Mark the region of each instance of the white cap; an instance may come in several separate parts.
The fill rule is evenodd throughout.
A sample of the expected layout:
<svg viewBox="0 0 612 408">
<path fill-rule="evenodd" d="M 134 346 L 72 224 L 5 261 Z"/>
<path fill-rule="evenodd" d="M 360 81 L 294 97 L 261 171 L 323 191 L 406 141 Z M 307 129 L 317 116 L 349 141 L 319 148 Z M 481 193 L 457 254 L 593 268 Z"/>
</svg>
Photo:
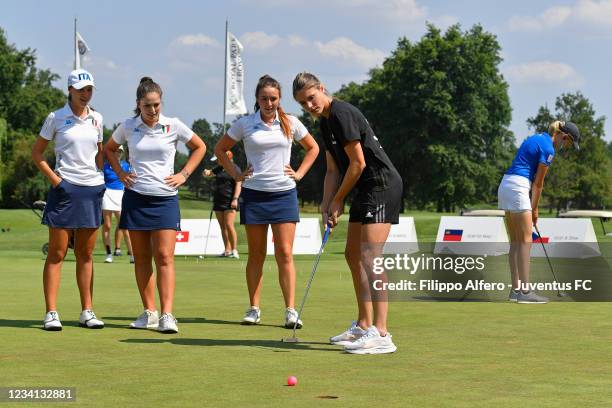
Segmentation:
<svg viewBox="0 0 612 408">
<path fill-rule="evenodd" d="M 87 71 L 82 69 L 78 69 L 71 72 L 68 77 L 68 87 L 72 87 L 79 90 L 87 86 L 95 86 L 94 83 L 93 75 Z"/>
</svg>

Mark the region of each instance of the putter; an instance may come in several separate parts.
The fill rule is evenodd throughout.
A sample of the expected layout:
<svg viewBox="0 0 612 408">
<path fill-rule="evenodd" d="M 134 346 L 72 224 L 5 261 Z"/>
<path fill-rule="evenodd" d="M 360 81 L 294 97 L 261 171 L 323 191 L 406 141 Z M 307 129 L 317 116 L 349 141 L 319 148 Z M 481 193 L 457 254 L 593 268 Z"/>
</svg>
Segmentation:
<svg viewBox="0 0 612 408">
<path fill-rule="evenodd" d="M 557 279 L 551 262 L 547 252 L 545 246 L 538 228 L 537 225 L 534 225 L 538 237 L 543 249 L 551 271 L 554 281 L 557 281 Z M 560 297 L 566 297 L 567 293 L 558 289 L 557 290 L 557 296 Z"/>
<path fill-rule="evenodd" d="M 207 246 L 209 238 L 211 224 L 213 212 L 213 209 L 211 209 L 209 216 L 209 222 L 207 232 L 203 254 L 203 260 L 206 256 Z"/>
<path fill-rule="evenodd" d="M 296 336 L 296 332 L 297 324 L 301 317 L 304 305 L 316 271 L 319 263 L 322 252 L 331 232 L 330 224 L 328 224 L 324 233 L 321 246 L 316 258 L 301 304 L 299 309 L 297 318 L 295 323 L 293 329 L 292 337 L 286 337 L 281 339 L 282 342 L 293 343 L 297 343 L 301 341 Z"/>
</svg>

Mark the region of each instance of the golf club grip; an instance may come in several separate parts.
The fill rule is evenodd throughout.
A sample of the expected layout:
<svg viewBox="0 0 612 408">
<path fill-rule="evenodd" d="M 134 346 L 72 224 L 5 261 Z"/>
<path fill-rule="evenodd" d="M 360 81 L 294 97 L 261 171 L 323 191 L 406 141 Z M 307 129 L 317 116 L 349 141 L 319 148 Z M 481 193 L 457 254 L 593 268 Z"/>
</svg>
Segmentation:
<svg viewBox="0 0 612 408">
<path fill-rule="evenodd" d="M 327 224 L 326 227 L 322 241 L 322 244 L 325 245 L 329 237 L 331 232 L 331 228 L 329 224 Z"/>
</svg>

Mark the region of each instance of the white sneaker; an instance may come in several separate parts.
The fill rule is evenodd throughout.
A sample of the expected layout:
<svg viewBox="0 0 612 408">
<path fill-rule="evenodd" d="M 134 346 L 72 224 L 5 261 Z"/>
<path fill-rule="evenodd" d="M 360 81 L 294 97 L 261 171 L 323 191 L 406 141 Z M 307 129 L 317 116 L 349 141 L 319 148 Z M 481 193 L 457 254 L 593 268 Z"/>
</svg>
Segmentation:
<svg viewBox="0 0 612 408">
<path fill-rule="evenodd" d="M 111 254 L 107 254 L 105 258 L 105 263 L 112 263 L 113 261 L 113 255 Z"/>
<path fill-rule="evenodd" d="M 177 321 L 171 313 L 163 313 L 159 319 L 159 324 L 156 330 L 162 333 L 169 334 L 178 333 Z"/>
<path fill-rule="evenodd" d="M 245 315 L 242 320 L 242 324 L 247 325 L 254 325 L 260 323 L 261 317 L 261 312 L 259 308 L 260 307 L 252 306 L 246 311 Z"/>
<path fill-rule="evenodd" d="M 115 249 L 114 254 L 114 256 L 122 256 L 122 253 L 120 249 Z"/>
<path fill-rule="evenodd" d="M 382 354 L 395 352 L 397 348 L 392 341 L 392 337 L 390 333 L 387 333 L 383 338 L 375 326 L 371 326 L 366 332 L 366 333 L 357 340 L 345 346 L 345 351 L 352 354 Z"/>
<path fill-rule="evenodd" d="M 135 259 L 133 255 L 130 255 L 130 263 L 133 264 L 135 263 Z"/>
<path fill-rule="evenodd" d="M 101 329 L 104 327 L 104 323 L 98 319 L 92 310 L 85 309 L 81 312 L 79 320 L 79 326 L 92 329 Z"/>
<path fill-rule="evenodd" d="M 285 325 L 284 323 L 285 328 L 289 329 L 293 329 L 295 325 L 296 330 L 297 329 L 301 329 L 303 325 L 302 321 L 298 319 L 298 315 L 297 311 L 293 308 L 287 308 L 285 312 Z M 296 326 L 296 322 L 297 320 L 297 324 Z"/>
<path fill-rule="evenodd" d="M 51 331 L 61 331 L 62 329 L 62 325 L 59 319 L 59 314 L 55 311 L 50 311 L 46 313 L 43 325 L 44 330 Z"/>
<path fill-rule="evenodd" d="M 229 255 L 226 255 L 230 258 L 240 259 L 238 258 L 240 258 L 239 254 L 237 250 L 233 250 Z"/>
<path fill-rule="evenodd" d="M 362 337 L 365 333 L 367 332 L 357 325 L 357 321 L 353 321 L 351 325 L 347 330 L 340 334 L 336 336 L 330 338 L 330 343 L 336 345 L 348 345 Z"/>
<path fill-rule="evenodd" d="M 152 311 L 145 309 L 143 313 L 134 321 L 130 324 L 130 328 L 137 329 L 157 329 L 159 324 L 159 316 L 157 311 Z"/>
</svg>

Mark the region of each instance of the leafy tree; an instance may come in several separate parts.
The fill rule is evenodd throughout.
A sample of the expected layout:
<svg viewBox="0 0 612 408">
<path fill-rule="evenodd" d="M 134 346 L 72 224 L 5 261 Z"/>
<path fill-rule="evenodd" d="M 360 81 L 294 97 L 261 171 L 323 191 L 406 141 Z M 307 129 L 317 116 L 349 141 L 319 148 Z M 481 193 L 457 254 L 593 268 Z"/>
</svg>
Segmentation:
<svg viewBox="0 0 612 408">
<path fill-rule="evenodd" d="M 49 186 L 33 165 L 30 155 L 31 147 L 48 113 L 59 108 L 65 103 L 66 97 L 62 91 L 53 87 L 52 82 L 60 77 L 47 70 L 41 70 L 35 66 L 36 61 L 35 52 L 31 49 L 19 50 L 13 45 L 8 43 L 4 30 L 0 28 L 0 156 L 2 163 L 2 172 L 0 176 L 1 205 L 5 207 L 10 206 L 21 206 L 23 202 L 27 202 L 44 197 L 44 193 Z"/>
<path fill-rule="evenodd" d="M 509 164 L 514 150 L 514 138 L 508 127 L 511 117 L 511 109 L 507 91 L 508 86 L 497 68 L 501 62 L 500 47 L 495 36 L 484 31 L 480 24 L 463 33 L 458 25 L 451 26 L 444 34 L 430 23 L 427 33 L 415 44 L 404 38 L 400 39 L 396 48 L 380 67 L 370 71 L 370 79 L 361 85 L 353 83 L 343 86 L 336 96 L 355 104 L 366 116 L 404 181 L 404 197 L 411 205 L 422 208 L 433 204 L 438 211 L 454 211 L 456 206 L 464 206 L 475 202 L 495 200 L 497 187 L 502 173 Z"/>
<path fill-rule="evenodd" d="M 604 138 L 605 116 L 596 117 L 594 108 L 588 99 L 580 92 L 563 94 L 556 99 L 554 115 L 547 106 L 540 107 L 537 114 L 527 120 L 528 126 L 538 132 L 547 132 L 549 124 L 555 120 L 572 121 L 579 127 L 582 138 L 580 145 L 580 151 L 571 150 L 557 155 L 546 178 L 543 198 L 548 202 L 549 208 L 557 210 L 572 208 L 603 208 L 612 205 L 612 183 L 611 170 L 612 164 Z"/>
</svg>

